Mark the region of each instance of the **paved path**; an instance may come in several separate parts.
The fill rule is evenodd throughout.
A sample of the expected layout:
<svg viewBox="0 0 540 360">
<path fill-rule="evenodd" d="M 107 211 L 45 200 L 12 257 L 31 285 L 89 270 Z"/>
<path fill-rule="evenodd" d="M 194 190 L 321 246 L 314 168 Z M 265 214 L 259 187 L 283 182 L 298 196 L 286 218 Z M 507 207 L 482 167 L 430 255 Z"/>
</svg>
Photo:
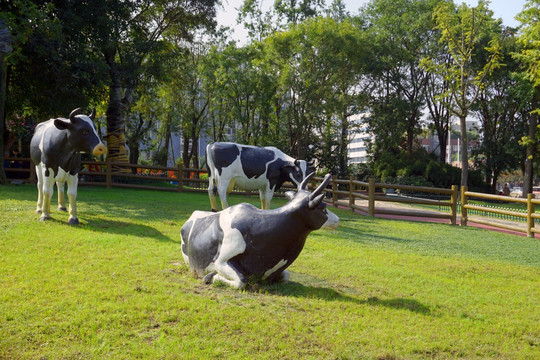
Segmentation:
<svg viewBox="0 0 540 360">
<path fill-rule="evenodd" d="M 526 223 L 507 221 L 499 219 L 483 217 L 479 216 L 469 215 L 467 226 L 490 230 L 510 234 L 526 237 Z M 420 208 L 399 203 L 387 202 L 376 202 L 376 209 L 395 210 L 406 210 L 411 212 L 411 214 L 418 213 L 432 213 L 437 214 L 446 213 L 434 209 Z M 449 219 L 430 218 L 421 216 L 407 216 L 383 214 L 376 214 L 375 217 L 380 218 L 412 221 L 427 222 L 442 223 L 451 224 Z M 496 226 L 492 226 L 476 223 L 474 221 L 475 219 L 488 220 L 494 223 L 505 224 L 524 228 L 523 232 L 501 228 Z M 356 213 L 364 215 L 367 214 L 368 204 L 367 200 L 357 200 L 356 205 L 366 208 L 364 212 L 359 211 L 355 211 Z M 461 221 L 460 216 L 458 213 L 457 218 L 458 225 Z"/>
</svg>

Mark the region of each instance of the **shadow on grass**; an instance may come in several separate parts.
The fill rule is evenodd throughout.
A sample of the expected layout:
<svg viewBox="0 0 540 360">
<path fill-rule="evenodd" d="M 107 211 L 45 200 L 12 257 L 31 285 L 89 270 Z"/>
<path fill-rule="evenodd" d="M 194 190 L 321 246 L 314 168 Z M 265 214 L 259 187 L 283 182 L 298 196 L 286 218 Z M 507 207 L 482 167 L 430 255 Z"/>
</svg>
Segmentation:
<svg viewBox="0 0 540 360">
<path fill-rule="evenodd" d="M 337 301 L 348 302 L 360 305 L 380 306 L 395 309 L 401 309 L 425 315 L 433 315 L 429 307 L 426 306 L 416 300 L 412 299 L 397 298 L 393 299 L 380 299 L 376 297 L 370 297 L 364 300 L 352 297 L 327 287 L 308 286 L 295 282 L 289 282 L 285 284 L 262 284 L 260 289 L 274 295 L 308 298 L 330 301 Z"/>
<path fill-rule="evenodd" d="M 84 224 L 80 227 L 83 229 L 113 234 L 126 235 L 137 237 L 150 237 L 160 241 L 178 243 L 180 242 L 170 238 L 154 228 L 146 225 L 136 224 L 128 222 L 104 219 L 102 218 L 93 218 L 87 220 L 89 224 Z"/>
</svg>

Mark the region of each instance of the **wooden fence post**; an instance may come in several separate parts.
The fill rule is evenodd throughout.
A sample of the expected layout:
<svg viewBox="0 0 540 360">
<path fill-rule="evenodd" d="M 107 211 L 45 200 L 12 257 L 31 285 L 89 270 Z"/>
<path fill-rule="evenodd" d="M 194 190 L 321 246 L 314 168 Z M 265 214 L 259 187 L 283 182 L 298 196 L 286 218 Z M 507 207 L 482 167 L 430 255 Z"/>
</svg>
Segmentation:
<svg viewBox="0 0 540 360">
<path fill-rule="evenodd" d="M 456 225 L 457 221 L 457 211 L 458 193 L 458 189 L 457 185 L 452 185 L 451 190 L 452 188 L 451 201 L 451 223 L 452 225 Z"/>
<path fill-rule="evenodd" d="M 107 157 L 106 162 L 107 163 L 106 170 L 106 188 L 111 188 L 112 184 L 112 170 L 111 159 L 108 155 Z"/>
<path fill-rule="evenodd" d="M 467 203 L 467 197 L 465 194 L 467 191 L 467 186 L 462 186 L 461 189 L 461 226 L 467 226 L 467 220 L 468 222 L 467 215 L 467 211 L 466 207 Z"/>
<path fill-rule="evenodd" d="M 351 175 L 349 179 L 349 206 L 354 213 L 354 208 L 353 206 L 355 202 L 355 198 L 353 194 L 354 191 L 355 193 L 355 186 L 353 182 L 353 176 Z"/>
<path fill-rule="evenodd" d="M 373 178 L 369 178 L 368 195 L 368 215 L 372 217 L 375 215 L 375 179 Z"/>
<path fill-rule="evenodd" d="M 183 190 L 183 167 L 181 163 L 180 162 L 177 166 L 177 178 L 178 188 L 178 192 L 182 192 Z"/>
<path fill-rule="evenodd" d="M 529 193 L 527 196 L 527 237 L 534 238 L 534 232 L 531 230 L 534 228 L 535 224 L 535 220 L 532 216 L 535 212 L 535 206 L 532 200 L 534 196 L 534 195 Z"/>
<path fill-rule="evenodd" d="M 337 175 L 333 175 L 332 178 L 332 201 L 334 206 L 336 206 L 337 200 L 337 192 L 336 194 L 337 188 L 337 184 L 336 179 L 337 181 Z"/>
</svg>

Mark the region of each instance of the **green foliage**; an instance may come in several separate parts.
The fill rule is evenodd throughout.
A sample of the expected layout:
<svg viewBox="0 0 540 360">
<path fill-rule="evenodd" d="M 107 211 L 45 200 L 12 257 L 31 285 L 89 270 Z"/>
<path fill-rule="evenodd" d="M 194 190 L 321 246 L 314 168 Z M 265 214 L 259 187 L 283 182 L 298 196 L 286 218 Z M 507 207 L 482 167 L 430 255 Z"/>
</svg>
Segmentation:
<svg viewBox="0 0 540 360">
<path fill-rule="evenodd" d="M 247 290 L 239 291 L 223 286 L 207 286 L 190 274 L 181 255 L 180 228 L 194 210 L 210 208 L 207 194 L 175 193 L 123 189 L 79 188 L 80 227 L 67 226 L 67 213 L 55 213 L 51 222 L 39 223 L 34 212 L 36 196 L 34 185 L 0 187 L 0 294 L 0 358 L 170 359 L 249 358 L 274 359 L 306 359 L 352 358 L 356 359 L 495 358 L 534 359 L 540 346 L 540 289 L 537 285 L 540 281 L 540 242 L 536 239 L 441 224 L 398 221 L 364 217 L 344 210 L 333 209 L 342 221 L 336 231 L 319 230 L 309 236 L 303 251 L 291 268 L 291 281 L 286 284 L 252 284 Z M 230 196 L 233 204 L 247 200 L 238 196 Z M 284 200 L 275 199 L 274 205 L 282 204 Z M 247 199 L 257 204 L 257 197 Z"/>
<path fill-rule="evenodd" d="M 385 154 L 380 160 L 373 163 L 373 175 L 385 183 L 449 188 L 453 185 L 459 184 L 461 174 L 461 170 L 450 165 L 439 161 L 433 155 L 429 154 L 423 149 L 417 149 L 413 155 L 412 162 L 404 152 L 397 154 Z M 473 183 L 477 186 L 482 187 L 484 182 L 480 179 L 480 181 Z"/>
<path fill-rule="evenodd" d="M 458 6 L 451 2 L 440 2 L 435 11 L 436 27 L 441 33 L 440 43 L 445 46 L 449 61 L 440 64 L 436 59 L 425 57 L 422 61 L 422 65 L 427 71 L 442 76 L 449 85 L 448 90 L 440 96 L 451 99 L 449 106 L 450 111 L 460 119 L 461 141 L 461 164 L 462 170 L 461 185 L 468 185 L 468 172 L 469 162 L 466 120 L 472 106 L 476 101 L 481 89 L 485 88 L 486 77 L 495 70 L 503 66 L 501 48 L 501 26 L 499 22 L 493 19 L 493 14 L 486 1 L 480 0 L 476 7 L 470 7 L 464 3 Z M 477 52 L 485 55 L 478 61 Z"/>
<path fill-rule="evenodd" d="M 522 45 L 523 49 L 514 55 L 525 65 L 525 72 L 529 81 L 538 89 L 540 86 L 540 68 L 538 64 L 540 60 L 540 0 L 529 0 L 525 5 L 523 11 L 515 17 L 521 24 L 521 34 L 518 40 Z"/>
<path fill-rule="evenodd" d="M 96 103 L 102 98 L 106 72 L 103 67 L 102 59 L 86 46 L 88 41 L 80 31 L 72 29 L 79 24 L 77 11 L 72 8 L 63 9 L 61 4 L 48 1 L 36 3 L 35 1 L 17 0 L 0 3 L 0 17 L 6 21 L 13 38 L 13 51 L 5 58 L 9 71 L 7 90 L 9 97 L 6 103 L 6 117 L 25 115 L 34 117 L 40 122 L 53 117 L 66 116 L 76 107 L 86 107 L 91 103 Z"/>
<path fill-rule="evenodd" d="M 369 177 L 373 177 L 371 168 L 368 163 L 354 163 L 356 164 L 351 164 L 349 167 L 349 174 L 353 176 L 356 180 L 363 181 L 368 181 Z"/>
</svg>

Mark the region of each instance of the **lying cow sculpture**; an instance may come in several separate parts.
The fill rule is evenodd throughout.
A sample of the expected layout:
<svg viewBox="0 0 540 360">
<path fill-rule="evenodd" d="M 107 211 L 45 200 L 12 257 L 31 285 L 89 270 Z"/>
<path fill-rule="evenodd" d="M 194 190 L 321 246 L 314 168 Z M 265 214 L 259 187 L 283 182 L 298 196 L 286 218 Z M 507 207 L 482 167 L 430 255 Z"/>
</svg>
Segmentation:
<svg viewBox="0 0 540 360">
<path fill-rule="evenodd" d="M 64 181 L 68 186 L 67 190 L 69 202 L 69 224 L 76 226 L 79 222 L 76 212 L 76 202 L 78 179 L 78 173 L 81 167 L 81 152 L 87 152 L 97 156 L 102 155 L 106 149 L 99 137 L 94 126 L 95 108 L 89 116 L 81 115 L 81 109 L 77 108 L 71 112 L 69 119 L 62 118 L 52 119 L 39 124 L 36 128 L 30 144 L 30 151 L 32 160 L 36 165 L 38 196 L 37 208 L 36 212 L 41 214 L 40 221 L 50 220 L 50 202 L 53 192 L 54 183 L 56 182 L 58 193 L 58 207 L 60 211 L 66 211 L 64 193 Z"/>
<path fill-rule="evenodd" d="M 307 175 L 312 163 L 304 160 L 296 160 L 274 147 L 259 147 L 223 142 L 217 142 L 208 145 L 206 151 L 206 158 L 209 174 L 209 184 L 208 193 L 213 211 L 218 211 L 216 197 L 216 193 L 219 195 L 223 210 L 228 207 L 227 194 L 231 192 L 235 185 L 245 190 L 259 190 L 262 209 L 270 209 L 270 203 L 274 193 L 285 181 L 292 181 L 297 187 Z"/>
<path fill-rule="evenodd" d="M 308 181 L 313 172 L 299 185 L 296 193 L 288 191 L 287 196 L 290 201 L 282 207 L 272 210 L 261 210 L 250 204 L 244 203 L 233 206 L 219 212 L 195 211 L 181 229 L 182 251 L 185 262 L 196 275 L 203 276 L 205 284 L 220 281 L 237 288 L 245 288 L 248 277 L 253 276 L 272 281 L 287 281 L 290 275 L 286 269 L 299 256 L 309 233 L 320 228 L 336 228 L 340 219 L 327 209 L 321 193 L 328 183 L 331 176 L 327 174 L 321 185 L 312 193 L 306 190 Z"/>
</svg>

